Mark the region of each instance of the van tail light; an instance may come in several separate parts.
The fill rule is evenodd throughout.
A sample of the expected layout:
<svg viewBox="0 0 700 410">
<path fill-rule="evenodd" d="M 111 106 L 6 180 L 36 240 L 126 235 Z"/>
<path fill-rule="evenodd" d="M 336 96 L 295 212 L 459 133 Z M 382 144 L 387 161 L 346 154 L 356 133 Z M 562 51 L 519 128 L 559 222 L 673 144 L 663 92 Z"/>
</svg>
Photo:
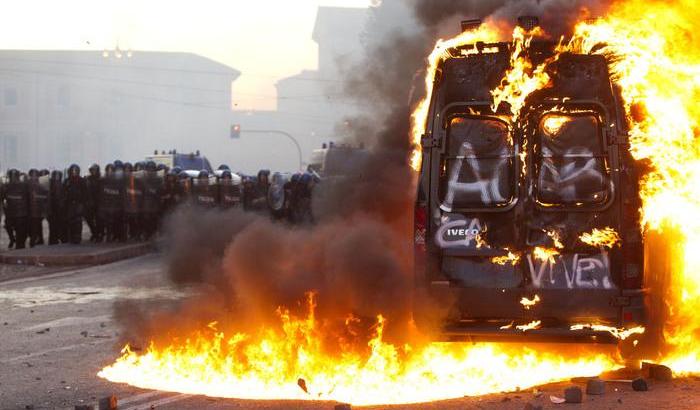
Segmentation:
<svg viewBox="0 0 700 410">
<path fill-rule="evenodd" d="M 425 269 L 426 251 L 427 220 L 427 210 L 425 205 L 416 204 L 414 216 L 414 258 L 416 271 L 421 271 Z"/>
</svg>

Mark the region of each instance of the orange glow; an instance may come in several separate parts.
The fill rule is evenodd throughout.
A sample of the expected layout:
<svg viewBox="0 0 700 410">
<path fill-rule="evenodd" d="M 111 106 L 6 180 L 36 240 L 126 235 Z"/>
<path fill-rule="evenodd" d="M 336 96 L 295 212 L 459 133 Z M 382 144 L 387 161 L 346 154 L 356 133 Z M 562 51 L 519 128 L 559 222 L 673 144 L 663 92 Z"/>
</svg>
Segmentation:
<svg viewBox="0 0 700 410">
<path fill-rule="evenodd" d="M 334 400 L 360 405 L 421 402 L 529 388 L 547 382 L 582 375 L 594 376 L 607 369 L 619 367 L 615 360 L 603 353 L 590 353 L 582 357 L 537 351 L 531 348 L 506 344 L 433 343 L 420 347 L 396 346 L 383 342 L 382 335 L 385 319 L 378 315 L 374 335 L 362 353 L 348 350 L 335 355 L 324 350 L 322 326 L 313 316 L 314 304 L 310 303 L 308 317 L 297 318 L 284 311 L 278 311 L 282 326 L 278 328 L 261 328 L 256 334 L 226 333 L 212 325 L 184 340 L 168 346 L 151 346 L 143 353 L 137 353 L 127 346 L 118 361 L 99 372 L 98 376 L 114 382 L 126 383 L 143 388 L 230 398 L 260 399 Z M 539 321 L 516 327 L 523 332 L 539 327 Z M 308 393 L 298 386 L 301 378 Z"/>
<path fill-rule="evenodd" d="M 557 115 L 552 114 L 545 116 L 542 125 L 544 131 L 546 135 L 553 138 L 557 136 L 565 124 L 571 121 L 571 118 L 567 116 Z"/>
<path fill-rule="evenodd" d="M 624 340 L 633 335 L 637 334 L 641 335 L 645 332 L 645 328 L 640 326 L 628 329 L 619 329 L 612 327 L 603 325 L 595 324 L 577 324 L 571 326 L 569 330 L 577 331 L 575 330 L 591 329 L 597 331 L 604 331 L 609 333 L 618 339 Z"/>
<path fill-rule="evenodd" d="M 488 22 L 486 22 L 476 29 L 470 31 L 466 31 L 453 38 L 447 40 L 441 39 L 437 41 L 433 50 L 428 58 L 425 79 L 425 96 L 416 106 L 413 110 L 411 117 L 411 138 L 414 148 L 410 159 L 410 163 L 414 170 L 418 171 L 421 161 L 421 139 L 426 131 L 430 102 L 436 70 L 439 65 L 442 61 L 450 56 L 449 49 L 464 45 L 473 44 L 479 41 L 489 43 L 498 41 L 501 35 L 496 25 Z M 493 52 L 494 50 L 485 49 L 484 52 Z"/>
<path fill-rule="evenodd" d="M 531 299 L 527 299 L 529 298 L 524 297 L 521 299 L 520 304 L 527 310 L 528 310 L 533 306 L 540 302 L 541 300 L 539 296 L 540 295 L 536 295 Z"/>
<path fill-rule="evenodd" d="M 604 247 L 611 248 L 618 244 L 621 239 L 618 233 L 614 229 L 607 227 L 603 229 L 599 229 L 595 228 L 589 233 L 583 233 L 579 238 L 582 242 L 591 246 L 596 247 Z"/>
<path fill-rule="evenodd" d="M 164 346 L 153 344 L 142 354 L 126 349 L 121 358 L 98 374 L 105 379 L 148 388 L 223 397 L 278 399 L 335 400 L 359 405 L 420 402 L 526 388 L 575 376 L 595 375 L 621 366 L 615 355 L 594 352 L 580 354 L 527 348 L 506 344 L 420 343 L 397 346 L 383 340 L 384 323 L 393 319 L 378 312 L 373 336 L 366 345 L 331 354 L 323 343 L 329 336 L 313 316 L 314 305 L 310 302 L 308 317 L 295 317 L 281 307 L 280 326 L 262 326 L 255 332 L 218 331 L 216 325 Z M 700 133 L 700 36 L 695 33 L 695 22 L 700 20 L 697 2 L 688 0 L 672 2 L 630 0 L 616 3 L 603 19 L 577 24 L 572 40 L 561 44 L 558 51 L 607 55 L 616 86 L 620 88 L 629 129 L 631 153 L 636 160 L 644 160 L 650 167 L 641 184 L 643 222 L 639 228 L 646 235 L 666 229 L 674 259 L 671 268 L 670 316 L 664 330 L 668 348 L 661 362 L 670 366 L 676 374 L 700 373 L 700 239 L 700 146 L 696 141 Z M 532 34 L 517 28 L 513 31 L 511 67 L 492 94 L 494 111 L 506 102 L 515 125 L 528 95 L 550 85 L 546 69 L 558 56 L 535 67 L 524 55 Z M 427 61 L 426 96 L 431 96 L 436 69 L 452 47 L 481 41 L 494 43 L 503 35 L 495 24 L 487 24 L 448 40 L 439 40 Z M 412 167 L 418 171 L 421 163 L 421 138 L 426 132 L 430 97 L 417 104 L 411 118 Z M 609 227 L 581 235 L 581 241 L 595 247 L 611 247 L 620 242 L 620 235 Z M 644 333 L 643 326 L 622 329 L 596 324 L 572 325 L 571 331 L 590 329 L 607 332 L 622 340 Z M 561 252 L 554 248 L 536 247 L 531 255 L 538 260 L 552 263 Z M 494 263 L 516 263 L 521 256 L 510 252 L 507 256 L 491 258 Z M 543 324 L 538 319 L 514 328 L 524 332 L 538 328 Z M 558 234 L 549 234 L 557 248 L 562 244 Z M 563 125 L 558 120 L 544 127 L 553 130 Z M 308 394 L 296 384 L 301 377 L 306 383 Z M 515 322 L 500 328 L 512 329 Z"/>
</svg>

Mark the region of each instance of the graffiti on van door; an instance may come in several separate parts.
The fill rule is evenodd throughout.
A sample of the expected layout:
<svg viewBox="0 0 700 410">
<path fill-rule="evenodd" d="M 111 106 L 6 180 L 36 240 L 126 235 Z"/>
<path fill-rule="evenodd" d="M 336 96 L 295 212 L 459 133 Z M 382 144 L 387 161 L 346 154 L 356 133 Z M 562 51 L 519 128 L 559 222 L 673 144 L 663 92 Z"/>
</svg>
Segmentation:
<svg viewBox="0 0 700 410">
<path fill-rule="evenodd" d="M 611 289 L 615 287 L 611 279 L 608 252 L 602 251 L 598 255 L 578 254 L 568 254 L 552 256 L 544 260 L 535 257 L 531 254 L 527 255 L 528 265 L 532 286 L 536 288 L 589 289 Z"/>
<path fill-rule="evenodd" d="M 474 156 L 475 150 L 469 142 L 463 142 L 460 147 L 458 156 L 451 167 L 447 183 L 447 189 L 442 206 L 443 210 L 450 211 L 461 203 L 480 204 L 484 206 L 504 203 L 506 199 L 501 192 L 500 184 L 508 174 L 508 151 L 504 148 L 497 159 L 481 160 Z M 468 176 L 463 172 L 468 170 Z"/>
</svg>

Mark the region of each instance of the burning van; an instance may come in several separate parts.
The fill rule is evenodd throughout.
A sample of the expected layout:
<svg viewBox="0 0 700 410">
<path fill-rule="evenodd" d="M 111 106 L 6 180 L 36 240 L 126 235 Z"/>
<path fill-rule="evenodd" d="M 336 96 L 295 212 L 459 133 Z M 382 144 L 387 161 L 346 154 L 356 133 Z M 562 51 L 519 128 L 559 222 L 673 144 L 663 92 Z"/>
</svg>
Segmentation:
<svg viewBox="0 0 700 410">
<path fill-rule="evenodd" d="M 450 339 L 500 340 L 514 337 L 536 340 L 615 342 L 627 335 L 619 329 L 638 329 L 645 321 L 643 280 L 644 268 L 644 248 L 640 229 L 639 168 L 630 155 L 626 132 L 625 114 L 619 93 L 611 80 L 605 56 L 557 52 L 557 43 L 535 38 L 521 51 L 534 68 L 546 61 L 547 85 L 525 95 L 517 112 L 507 102 L 497 101 L 494 93 L 513 66 L 514 43 L 474 43 L 447 49 L 435 67 L 431 93 L 427 98 L 427 124 L 421 142 L 422 150 L 415 215 L 416 290 L 450 309 L 441 332 Z M 519 23 L 532 25 L 532 19 L 521 19 Z M 417 324 L 421 324 L 421 312 L 415 312 Z M 466 22 L 466 28 L 479 22 Z"/>
</svg>

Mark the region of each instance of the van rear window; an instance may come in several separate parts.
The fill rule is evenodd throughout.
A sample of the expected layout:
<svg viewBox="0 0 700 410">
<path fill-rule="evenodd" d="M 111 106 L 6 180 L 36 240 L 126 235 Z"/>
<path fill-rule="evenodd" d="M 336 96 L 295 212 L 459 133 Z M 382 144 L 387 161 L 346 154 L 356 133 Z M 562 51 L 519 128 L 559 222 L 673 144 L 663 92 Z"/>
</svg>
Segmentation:
<svg viewBox="0 0 700 410">
<path fill-rule="evenodd" d="M 544 205 L 594 205 L 606 202 L 610 193 L 604 148 L 598 120 L 593 114 L 564 115 L 556 114 L 548 114 L 541 118 L 538 131 L 539 141 L 536 157 L 537 169 L 537 189 L 536 193 L 538 202 Z"/>
<path fill-rule="evenodd" d="M 440 188 L 441 208 L 448 212 L 461 209 L 485 208 L 506 206 L 512 202 L 515 190 L 514 181 L 515 157 L 507 123 L 496 119 L 472 117 L 455 117 L 449 123 L 447 132 L 446 153 L 443 159 Z"/>
</svg>

